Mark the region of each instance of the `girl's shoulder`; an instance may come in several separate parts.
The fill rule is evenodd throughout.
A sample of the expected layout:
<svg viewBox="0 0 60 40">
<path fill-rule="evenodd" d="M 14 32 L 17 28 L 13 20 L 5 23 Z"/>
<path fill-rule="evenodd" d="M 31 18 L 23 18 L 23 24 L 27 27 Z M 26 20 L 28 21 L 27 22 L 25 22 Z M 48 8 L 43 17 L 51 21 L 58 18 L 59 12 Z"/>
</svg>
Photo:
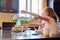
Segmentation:
<svg viewBox="0 0 60 40">
<path fill-rule="evenodd" d="M 54 20 L 53 18 L 48 16 L 47 18 L 46 16 L 46 18 Z"/>
<path fill-rule="evenodd" d="M 51 17 L 45 17 L 49 19 L 49 21 L 56 22 L 54 21 L 56 20 Z"/>
</svg>

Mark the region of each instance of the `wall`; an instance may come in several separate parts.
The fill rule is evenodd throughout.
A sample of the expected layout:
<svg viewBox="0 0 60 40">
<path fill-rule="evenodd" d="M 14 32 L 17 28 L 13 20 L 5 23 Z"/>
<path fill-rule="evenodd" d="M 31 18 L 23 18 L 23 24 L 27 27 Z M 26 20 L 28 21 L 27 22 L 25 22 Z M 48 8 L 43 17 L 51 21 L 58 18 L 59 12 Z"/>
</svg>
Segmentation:
<svg viewBox="0 0 60 40">
<path fill-rule="evenodd" d="M 47 0 L 41 0 L 42 4 L 42 8 L 43 10 L 46 6 L 47 8 Z"/>
<path fill-rule="evenodd" d="M 54 0 L 54 2 L 60 2 L 60 0 Z"/>
<path fill-rule="evenodd" d="M 8 13 L 0 12 L 0 26 L 2 26 L 2 22 L 13 22 L 13 16 L 16 14 L 12 13 Z"/>
<path fill-rule="evenodd" d="M 55 10 L 55 12 L 56 12 L 59 18 L 60 19 L 60 0 L 54 0 L 54 10 Z M 59 21 L 60 21 L 60 20 Z"/>
</svg>

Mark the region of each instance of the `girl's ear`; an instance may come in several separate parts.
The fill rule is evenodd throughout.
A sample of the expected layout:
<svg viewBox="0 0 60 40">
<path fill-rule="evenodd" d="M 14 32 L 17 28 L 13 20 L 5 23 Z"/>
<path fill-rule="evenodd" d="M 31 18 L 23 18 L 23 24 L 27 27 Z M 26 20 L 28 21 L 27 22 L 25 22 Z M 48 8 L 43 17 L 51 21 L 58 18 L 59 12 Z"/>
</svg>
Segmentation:
<svg viewBox="0 0 60 40">
<path fill-rule="evenodd" d="M 47 15 L 50 16 L 50 12 L 47 12 Z"/>
</svg>

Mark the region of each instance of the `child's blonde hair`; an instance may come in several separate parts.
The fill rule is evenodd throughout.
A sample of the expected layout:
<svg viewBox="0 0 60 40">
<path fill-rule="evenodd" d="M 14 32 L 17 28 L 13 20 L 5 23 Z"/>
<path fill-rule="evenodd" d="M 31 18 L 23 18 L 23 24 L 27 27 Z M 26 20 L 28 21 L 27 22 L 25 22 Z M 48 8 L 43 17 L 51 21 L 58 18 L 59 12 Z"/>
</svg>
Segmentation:
<svg viewBox="0 0 60 40">
<path fill-rule="evenodd" d="M 51 18 L 55 19 L 56 22 L 60 21 L 59 20 L 59 18 L 56 13 L 52 8 L 48 7 L 47 7 L 43 9 L 45 12 L 48 12 L 48 16 L 53 17 Z"/>
</svg>

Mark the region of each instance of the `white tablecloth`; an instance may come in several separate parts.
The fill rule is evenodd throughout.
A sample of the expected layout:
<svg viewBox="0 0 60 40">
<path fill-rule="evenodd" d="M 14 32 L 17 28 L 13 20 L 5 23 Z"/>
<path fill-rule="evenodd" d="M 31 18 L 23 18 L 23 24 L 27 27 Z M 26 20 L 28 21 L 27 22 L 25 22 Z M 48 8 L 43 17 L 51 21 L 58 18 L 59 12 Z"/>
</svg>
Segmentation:
<svg viewBox="0 0 60 40">
<path fill-rule="evenodd" d="M 33 35 L 31 34 L 36 34 L 36 32 L 32 30 L 29 30 L 29 31 L 17 33 L 16 34 L 12 33 L 12 39 L 34 39 L 43 38 L 42 35 L 37 34 L 39 35 Z M 27 35 L 24 35 L 25 34 Z"/>
</svg>

